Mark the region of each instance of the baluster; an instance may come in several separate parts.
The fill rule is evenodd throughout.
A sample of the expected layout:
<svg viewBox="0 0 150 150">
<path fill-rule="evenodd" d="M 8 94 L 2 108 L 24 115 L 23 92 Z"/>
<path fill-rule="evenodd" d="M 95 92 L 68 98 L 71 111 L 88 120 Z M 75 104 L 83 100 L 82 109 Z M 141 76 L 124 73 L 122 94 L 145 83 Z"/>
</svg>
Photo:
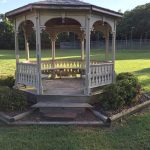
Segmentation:
<svg viewBox="0 0 150 150">
<path fill-rule="evenodd" d="M 92 87 L 92 69 L 93 69 L 91 65 L 90 67 L 90 87 Z"/>
<path fill-rule="evenodd" d="M 97 75 L 98 73 L 98 78 L 97 76 L 98 80 L 98 85 L 100 85 L 100 67 L 98 66 L 97 65 L 98 71 Z"/>
</svg>

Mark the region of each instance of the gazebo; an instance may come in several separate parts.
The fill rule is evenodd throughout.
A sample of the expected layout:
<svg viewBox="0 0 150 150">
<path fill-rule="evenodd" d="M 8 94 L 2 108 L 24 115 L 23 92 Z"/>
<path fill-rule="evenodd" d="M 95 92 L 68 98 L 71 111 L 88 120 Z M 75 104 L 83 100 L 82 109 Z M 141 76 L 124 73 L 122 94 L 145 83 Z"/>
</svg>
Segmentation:
<svg viewBox="0 0 150 150">
<path fill-rule="evenodd" d="M 21 84 L 31 88 L 35 90 L 37 95 L 44 95 L 46 90 L 51 86 L 57 83 L 57 79 L 61 80 L 64 77 L 70 79 L 70 77 L 74 78 L 78 78 L 82 81 L 83 95 L 91 95 L 92 89 L 106 85 L 111 84 L 115 79 L 115 50 L 116 30 L 116 26 L 117 22 L 123 15 L 114 11 L 89 4 L 82 1 L 76 0 L 46 0 L 33 3 L 27 5 L 6 13 L 6 16 L 10 19 L 14 21 L 15 41 L 16 65 L 16 79 L 15 88 L 21 88 Z M 73 32 L 77 34 L 79 38 L 81 43 L 81 60 L 55 59 L 55 44 L 57 37 L 57 35 L 62 32 Z M 105 61 L 96 61 L 90 60 L 90 39 L 91 31 L 98 31 L 102 32 L 105 39 L 106 46 L 105 51 Z M 43 30 L 49 34 L 50 39 L 52 47 L 52 60 L 41 60 L 41 33 Z M 19 54 L 18 35 L 20 26 L 23 29 L 25 42 L 26 61 L 20 62 L 19 58 Z M 36 37 L 36 61 L 31 61 L 29 55 L 29 36 L 34 29 Z M 109 43 L 109 35 L 112 34 L 112 59 L 108 61 Z M 78 90 L 78 87 L 75 89 Z M 72 80 L 68 82 L 72 82 Z"/>
</svg>

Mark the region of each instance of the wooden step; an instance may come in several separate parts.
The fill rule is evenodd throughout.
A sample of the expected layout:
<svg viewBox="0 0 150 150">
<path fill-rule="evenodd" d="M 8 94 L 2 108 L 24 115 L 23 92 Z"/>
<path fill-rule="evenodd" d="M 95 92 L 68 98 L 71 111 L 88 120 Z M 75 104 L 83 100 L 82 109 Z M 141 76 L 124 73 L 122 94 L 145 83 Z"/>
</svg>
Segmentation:
<svg viewBox="0 0 150 150">
<path fill-rule="evenodd" d="M 45 117 L 50 120 L 54 120 L 52 121 L 56 120 L 60 120 L 58 121 L 64 120 L 62 121 L 67 120 L 74 120 L 76 118 L 77 114 L 77 113 L 70 112 L 70 113 L 65 112 L 63 113 L 45 113 L 44 116 Z"/>
<path fill-rule="evenodd" d="M 44 101 L 48 102 L 47 101 L 51 102 L 55 102 L 58 103 L 56 102 L 61 103 L 59 102 L 66 103 L 87 103 L 89 100 L 89 96 L 81 95 L 38 95 L 37 98 L 37 102 L 46 102 Z"/>
<path fill-rule="evenodd" d="M 64 103 L 60 102 L 54 103 L 56 102 L 51 102 L 47 101 L 49 102 L 39 102 L 32 106 L 34 108 L 92 108 L 92 106 L 90 104 L 86 103 Z"/>
</svg>

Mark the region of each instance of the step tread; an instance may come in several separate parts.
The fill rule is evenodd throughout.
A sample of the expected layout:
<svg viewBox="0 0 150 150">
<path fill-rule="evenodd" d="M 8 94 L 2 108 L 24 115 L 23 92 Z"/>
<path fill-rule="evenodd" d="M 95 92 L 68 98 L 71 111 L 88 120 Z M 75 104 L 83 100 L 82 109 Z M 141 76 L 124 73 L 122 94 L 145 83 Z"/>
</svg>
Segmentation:
<svg viewBox="0 0 150 150">
<path fill-rule="evenodd" d="M 68 118 L 69 119 L 76 118 L 77 114 L 78 113 L 68 112 L 70 113 L 65 112 L 63 113 L 48 113 L 43 115 L 50 118 Z"/>
<path fill-rule="evenodd" d="M 39 102 L 32 106 L 34 108 L 51 108 L 49 107 L 54 108 L 92 108 L 92 106 L 90 104 L 86 103 L 72 103 L 64 102 L 66 103 L 62 102 L 56 102 L 58 103 L 54 102 Z"/>
</svg>

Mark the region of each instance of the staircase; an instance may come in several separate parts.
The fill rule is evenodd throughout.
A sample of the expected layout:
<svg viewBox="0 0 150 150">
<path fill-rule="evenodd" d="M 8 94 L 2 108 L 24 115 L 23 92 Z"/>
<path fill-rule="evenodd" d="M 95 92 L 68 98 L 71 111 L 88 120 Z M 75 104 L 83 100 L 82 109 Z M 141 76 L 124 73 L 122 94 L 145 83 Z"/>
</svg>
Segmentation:
<svg viewBox="0 0 150 150">
<path fill-rule="evenodd" d="M 88 108 L 92 108 L 92 106 L 91 105 L 87 103 L 89 98 L 88 96 L 78 95 L 73 96 L 69 95 L 41 95 L 37 96 L 37 103 L 31 107 L 35 108 L 39 108 L 40 110 L 46 118 L 52 120 L 74 120 L 78 114 L 82 113 Z"/>
</svg>

